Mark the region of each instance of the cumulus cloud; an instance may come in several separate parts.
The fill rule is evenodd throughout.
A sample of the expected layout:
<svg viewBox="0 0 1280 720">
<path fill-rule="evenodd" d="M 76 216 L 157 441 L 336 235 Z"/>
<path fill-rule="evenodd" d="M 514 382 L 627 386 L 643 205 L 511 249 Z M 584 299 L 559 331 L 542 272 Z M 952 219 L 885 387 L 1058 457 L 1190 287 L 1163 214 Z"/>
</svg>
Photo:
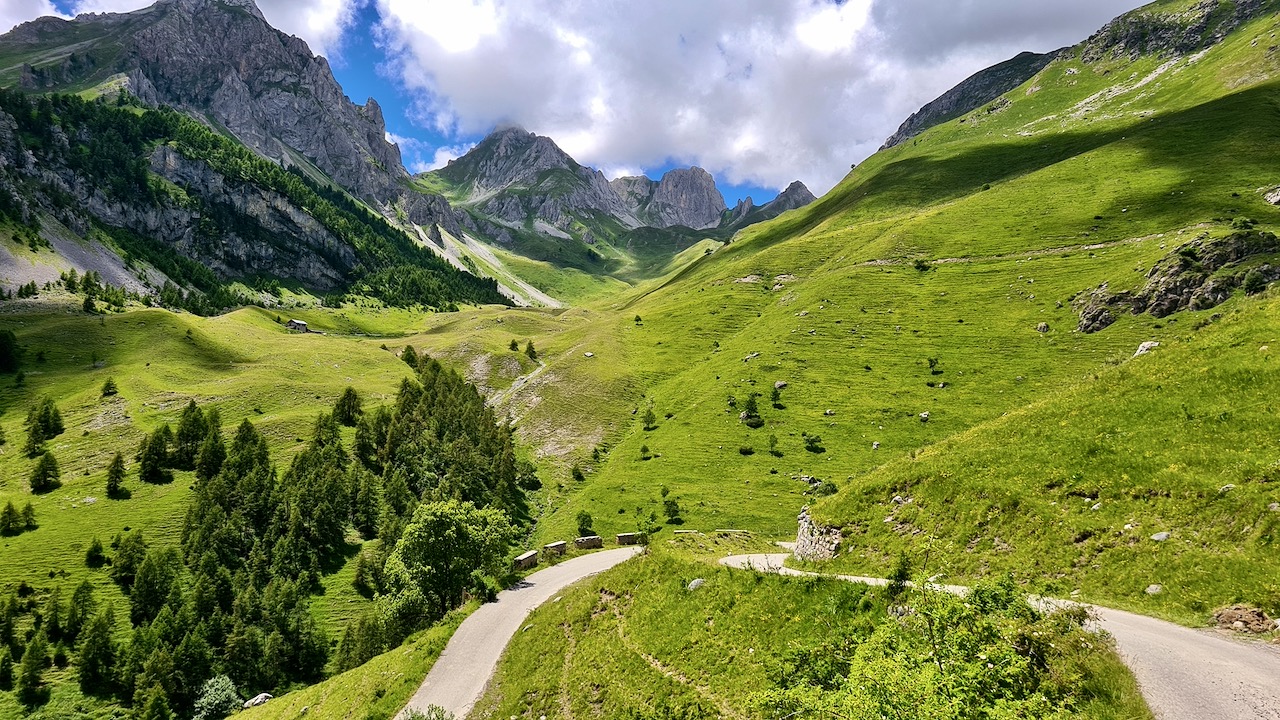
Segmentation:
<svg viewBox="0 0 1280 720">
<path fill-rule="evenodd" d="M 6 33 L 18 24 L 43 16 L 61 16 L 56 7 L 48 0 L 4 0 L 0 5 L 0 33 Z"/>
<path fill-rule="evenodd" d="M 872 153 L 906 116 L 971 73 L 1027 49 L 1045 51 L 1079 41 L 1111 17 L 1138 5 L 1140 0 L 1074 0 L 1070 3 L 1029 3 L 1024 0 L 705 0 L 660 0 L 602 3 L 585 0 L 374 0 L 381 19 L 380 35 L 400 80 L 416 97 L 417 122 L 449 137 L 468 137 L 503 123 L 515 123 L 552 138 L 582 162 L 614 169 L 658 166 L 670 162 L 700 164 L 730 183 L 782 187 L 798 177 L 819 192 L 831 188 L 854 162 Z"/>
<path fill-rule="evenodd" d="M 257 4 L 268 21 L 275 27 L 287 33 L 296 35 L 306 40 L 314 53 L 327 56 L 338 51 L 342 35 L 355 19 L 355 13 L 363 0 L 258 0 Z M 0 27 L 8 28 L 13 24 L 42 15 L 58 14 L 49 0 L 3 0 L 0 4 Z M 152 5 L 155 0 L 77 0 L 69 4 L 71 15 L 90 12 L 128 12 Z M 8 14 L 13 14 L 16 19 L 9 23 Z"/>
</svg>

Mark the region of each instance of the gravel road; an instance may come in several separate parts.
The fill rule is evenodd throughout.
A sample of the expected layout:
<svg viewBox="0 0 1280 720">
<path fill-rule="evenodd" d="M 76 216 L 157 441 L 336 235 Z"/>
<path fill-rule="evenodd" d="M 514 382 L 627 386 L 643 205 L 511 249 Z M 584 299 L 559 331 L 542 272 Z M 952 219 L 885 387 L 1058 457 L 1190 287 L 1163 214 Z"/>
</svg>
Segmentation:
<svg viewBox="0 0 1280 720">
<path fill-rule="evenodd" d="M 641 552 L 641 547 L 618 549 L 584 555 L 532 574 L 514 588 L 501 592 L 496 602 L 484 605 L 461 624 L 423 682 L 406 707 L 397 717 L 403 719 L 410 710 L 424 711 L 431 706 L 442 707 L 460 720 L 466 717 L 482 695 L 508 642 L 520 628 L 529 613 L 571 584 L 614 567 Z"/>
</svg>

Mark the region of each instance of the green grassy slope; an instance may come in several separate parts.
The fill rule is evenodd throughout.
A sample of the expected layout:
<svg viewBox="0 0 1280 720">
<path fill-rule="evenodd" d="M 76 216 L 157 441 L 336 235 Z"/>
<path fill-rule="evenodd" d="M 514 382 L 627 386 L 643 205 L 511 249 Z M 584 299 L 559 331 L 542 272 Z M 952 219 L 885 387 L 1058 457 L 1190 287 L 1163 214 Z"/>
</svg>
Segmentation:
<svg viewBox="0 0 1280 720">
<path fill-rule="evenodd" d="M 659 418 L 657 430 L 643 431 L 638 414 L 609 417 L 611 449 L 581 490 L 538 530 L 544 540 L 573 534 L 575 513 L 586 508 L 604 533 L 635 529 L 635 507 L 658 510 L 662 485 L 680 500 L 687 528 L 740 527 L 781 536 L 791 533 L 808 485 L 795 478 L 806 474 L 857 493 L 868 473 L 1041 399 L 1132 355 L 1141 342 L 1186 337 L 1209 312 L 1166 317 L 1128 316 L 1098 335 L 1078 334 L 1071 297 L 1107 282 L 1112 290 L 1141 287 L 1152 265 L 1204 231 L 1219 233 L 1232 218 L 1251 217 L 1267 228 L 1280 224 L 1280 214 L 1260 193 L 1278 185 L 1276 60 L 1267 48 L 1276 20 L 1270 16 L 1250 23 L 1195 61 L 1145 58 L 1089 64 L 1067 56 L 1009 95 L 1003 109 L 975 111 L 867 161 L 822 201 L 744 232 L 729 245 L 666 281 L 617 304 L 612 330 Z M 740 423 L 725 401 L 731 392 L 739 400 L 758 391 L 765 428 L 752 431 Z M 820 434 L 827 453 L 805 452 L 801 433 Z M 781 410 L 772 409 L 767 397 L 775 381 L 786 381 Z M 769 455 L 768 435 L 776 435 L 781 458 Z M 846 524 L 870 522 L 860 515 L 839 518 Z M 1238 299 L 1214 312 L 1232 312 Z M 642 460 L 642 445 L 656 458 Z"/>
</svg>

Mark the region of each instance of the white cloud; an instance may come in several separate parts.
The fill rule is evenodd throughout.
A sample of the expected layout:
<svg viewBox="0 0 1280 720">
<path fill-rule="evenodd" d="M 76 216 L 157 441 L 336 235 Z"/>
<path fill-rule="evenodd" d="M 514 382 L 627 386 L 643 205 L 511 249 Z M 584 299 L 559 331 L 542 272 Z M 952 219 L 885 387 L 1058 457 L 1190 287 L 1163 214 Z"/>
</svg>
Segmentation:
<svg viewBox="0 0 1280 720">
<path fill-rule="evenodd" d="M 1081 40 L 1111 17 L 1138 5 L 1141 0 L 1074 0 L 1070 3 L 1031 3 L 1024 0 L 710 0 L 656 0 L 602 3 L 585 0 L 375 0 L 382 19 L 380 33 L 400 80 L 417 97 L 417 121 L 451 137 L 475 135 L 507 122 L 550 136 L 581 162 L 608 168 L 654 167 L 669 161 L 702 165 L 727 183 L 782 187 L 797 177 L 821 193 L 837 182 L 852 163 L 871 154 L 907 115 L 975 71 L 1027 49 L 1045 51 Z"/>
<path fill-rule="evenodd" d="M 342 34 L 353 22 L 357 8 L 363 0 L 258 0 L 257 5 L 269 22 L 276 28 L 304 39 L 315 54 L 329 56 L 339 49 Z M 155 0 L 81 0 L 73 5 L 73 14 L 88 12 L 127 12 L 152 5 Z M 20 4 L 48 4 L 47 0 L 16 0 Z M 4 11 L 0 10 L 0 25 L 4 24 Z M 6 6 L 15 0 L 2 0 Z"/>
<path fill-rule="evenodd" d="M 0 3 L 0 33 L 6 33 L 18 24 L 43 16 L 62 16 L 49 0 L 5 0 Z"/>
<path fill-rule="evenodd" d="M 474 143 L 463 143 L 455 145 L 439 147 L 435 149 L 433 157 L 429 162 L 419 160 L 411 163 L 411 171 L 415 173 L 426 172 L 444 167 L 450 162 L 464 155 L 474 147 Z"/>
</svg>

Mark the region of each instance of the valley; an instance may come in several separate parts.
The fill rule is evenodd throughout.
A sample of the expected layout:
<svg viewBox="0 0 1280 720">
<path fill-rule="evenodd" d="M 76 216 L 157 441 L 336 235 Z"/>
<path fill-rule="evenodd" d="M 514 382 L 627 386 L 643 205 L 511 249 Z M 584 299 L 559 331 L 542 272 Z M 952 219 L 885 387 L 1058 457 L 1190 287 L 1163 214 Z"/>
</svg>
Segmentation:
<svg viewBox="0 0 1280 720">
<path fill-rule="evenodd" d="M 278 696 L 238 717 L 445 718 L 412 699 L 460 626 L 501 612 L 489 603 L 528 574 L 511 563 L 529 550 L 554 571 L 605 558 L 573 547 L 575 537 L 641 534 L 638 555 L 520 608 L 471 717 L 773 718 L 786 717 L 1196 717 L 1153 699 L 1152 682 L 1079 610 L 1046 611 L 1028 598 L 1047 596 L 1162 619 L 1278 659 L 1280 443 L 1272 432 L 1280 345 L 1279 4 L 1260 0 L 1207 3 L 1164 0 L 1122 16 L 1079 45 L 984 70 L 921 112 L 821 198 L 795 183 L 770 203 L 727 205 L 714 177 L 696 166 L 611 181 L 543 136 L 503 125 L 444 168 L 411 175 L 385 136 L 378 104 L 348 102 L 323 59 L 272 28 L 250 0 L 164 0 L 148 11 L 23 24 L 0 41 L 0 503 L 35 517 L 6 524 L 0 553 L 0 718 L 223 718 L 262 692 Z M 197 26 L 254 37 L 280 55 L 253 68 L 209 46 L 159 59 L 147 43 Z M 303 79 L 329 152 L 256 104 L 290 92 L 265 80 L 283 68 Z M 723 557 L 778 553 L 775 543 L 799 541 L 788 568 L 890 579 L 885 588 L 723 567 Z M 1205 698 L 1204 717 L 1270 717 L 1241 694 Z M 965 602 L 929 588 L 932 583 L 975 587 Z M 44 458 L 57 458 L 52 487 L 39 486 Z M 207 81 L 186 88 L 167 62 Z M 130 561 L 132 533 L 148 544 Z M 223 455 L 199 455 L 220 436 Z"/>
</svg>

